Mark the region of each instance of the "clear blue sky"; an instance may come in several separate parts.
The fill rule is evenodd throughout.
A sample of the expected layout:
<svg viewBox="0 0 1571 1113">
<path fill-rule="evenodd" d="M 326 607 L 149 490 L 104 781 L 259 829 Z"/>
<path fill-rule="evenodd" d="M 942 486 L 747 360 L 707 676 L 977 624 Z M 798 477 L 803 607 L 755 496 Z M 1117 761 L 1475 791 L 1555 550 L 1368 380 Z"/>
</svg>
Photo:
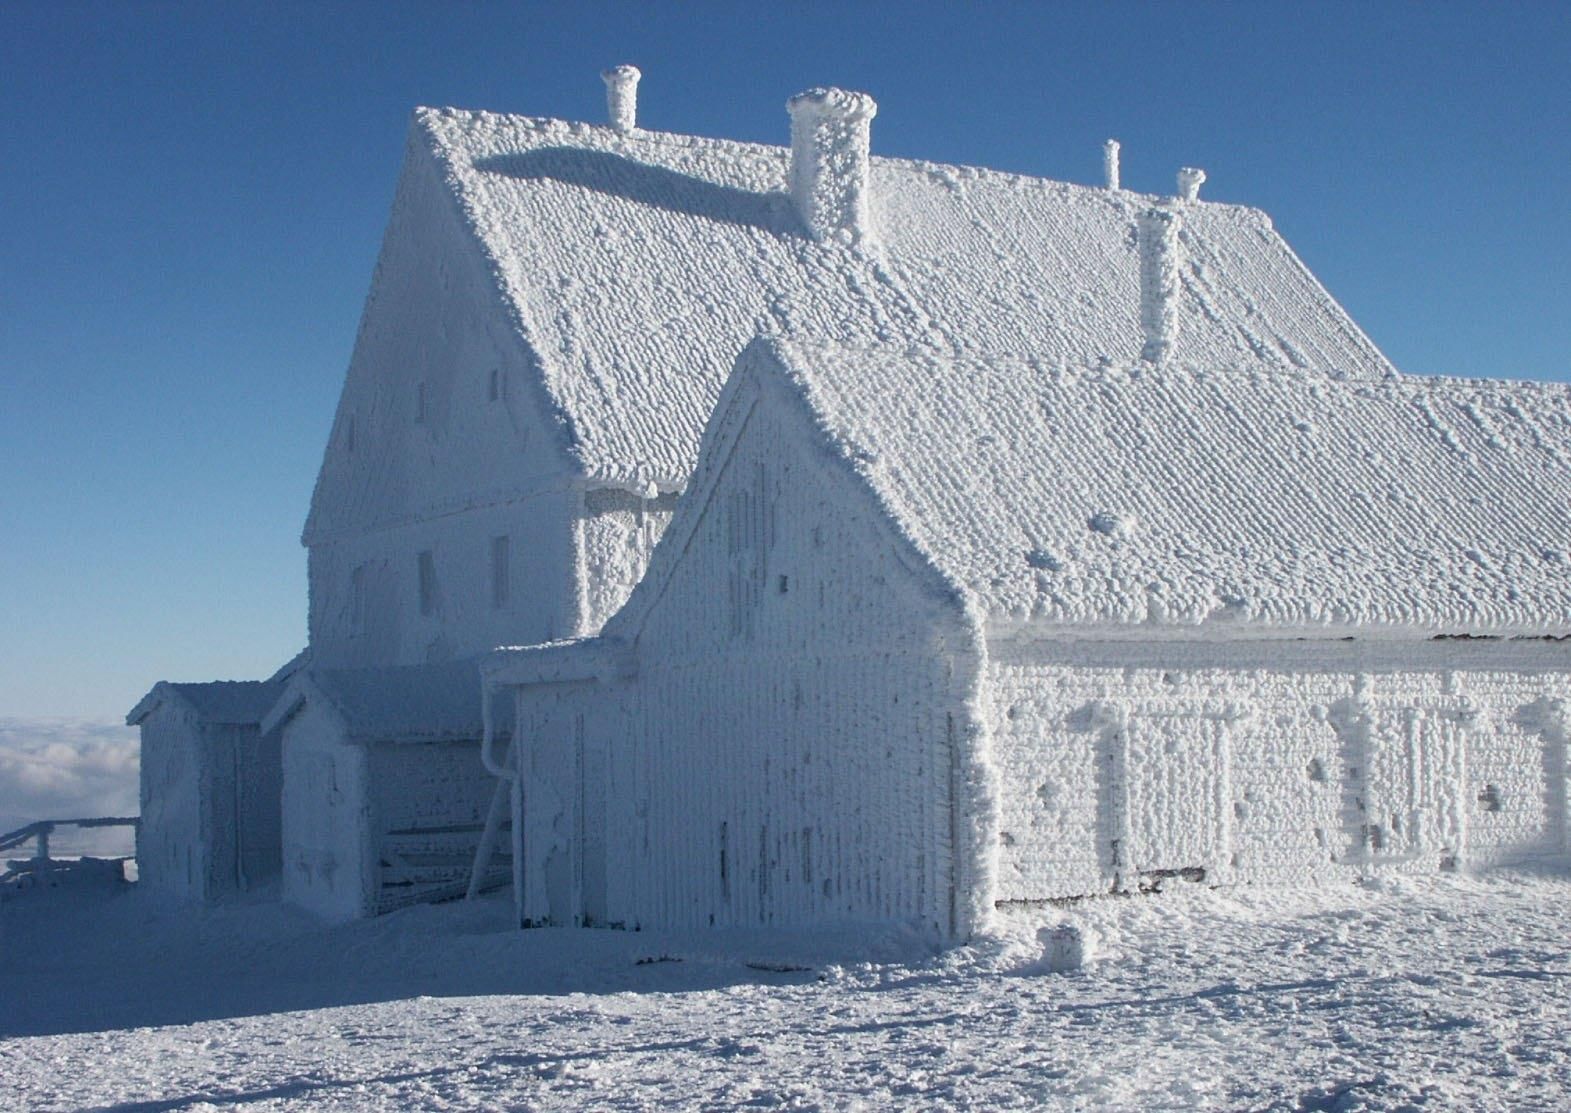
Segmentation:
<svg viewBox="0 0 1571 1113">
<path fill-rule="evenodd" d="M 1571 4 L 796 4 L 747 5 L 66 3 L 0 2 L 0 715 L 120 715 L 156 680 L 263 676 L 304 643 L 306 558 L 297 541 L 391 199 L 410 108 L 425 103 L 603 120 L 602 66 L 627 60 L 643 68 L 640 121 L 655 128 L 783 143 L 786 96 L 817 83 L 866 89 L 878 99 L 875 151 L 1096 182 L 1103 137 L 1121 138 L 1129 188 L 1170 191 L 1176 166 L 1206 167 L 1205 196 L 1264 207 L 1304 259 L 1400 368 L 1428 373 L 1566 378 L 1571 331 Z"/>
</svg>

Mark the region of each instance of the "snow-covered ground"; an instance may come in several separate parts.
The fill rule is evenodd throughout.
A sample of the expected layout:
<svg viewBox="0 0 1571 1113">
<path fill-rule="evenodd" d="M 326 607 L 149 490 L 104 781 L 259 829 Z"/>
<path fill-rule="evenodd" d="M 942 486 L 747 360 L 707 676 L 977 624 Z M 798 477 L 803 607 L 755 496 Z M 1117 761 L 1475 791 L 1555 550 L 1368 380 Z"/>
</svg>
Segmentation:
<svg viewBox="0 0 1571 1113">
<path fill-rule="evenodd" d="M 0 1044 L 7 1109 L 380 1108 L 1049 1108 L 1338 1110 L 1436 1108 L 1565 1109 L 1571 1102 L 1571 876 L 1540 872 L 1391 880 L 1300 891 L 1178 889 L 1006 916 L 998 938 L 940 954 L 897 930 L 822 939 L 761 932 L 680 935 L 570 930 L 507 931 L 501 899 L 416 909 L 332 929 L 269 903 L 183 913 L 159 908 L 140 892 L 40 892 L 0 905 Z M 1095 960 L 1079 971 L 1050 973 L 1048 934 L 1066 922 L 1094 943 Z"/>
</svg>

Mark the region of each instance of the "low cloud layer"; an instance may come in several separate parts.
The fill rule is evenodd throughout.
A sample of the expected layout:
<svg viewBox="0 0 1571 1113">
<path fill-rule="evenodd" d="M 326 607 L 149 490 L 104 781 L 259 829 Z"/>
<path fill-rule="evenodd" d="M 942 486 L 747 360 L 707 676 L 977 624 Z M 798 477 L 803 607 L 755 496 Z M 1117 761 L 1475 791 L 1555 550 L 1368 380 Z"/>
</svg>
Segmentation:
<svg viewBox="0 0 1571 1113">
<path fill-rule="evenodd" d="M 0 834 L 36 820 L 108 816 L 135 816 L 138 812 L 138 778 L 139 742 L 137 730 L 114 721 L 64 718 L 32 719 L 0 717 Z M 131 841 L 128 829 L 81 834 L 63 829 L 54 839 L 52 853 L 128 853 Z"/>
</svg>

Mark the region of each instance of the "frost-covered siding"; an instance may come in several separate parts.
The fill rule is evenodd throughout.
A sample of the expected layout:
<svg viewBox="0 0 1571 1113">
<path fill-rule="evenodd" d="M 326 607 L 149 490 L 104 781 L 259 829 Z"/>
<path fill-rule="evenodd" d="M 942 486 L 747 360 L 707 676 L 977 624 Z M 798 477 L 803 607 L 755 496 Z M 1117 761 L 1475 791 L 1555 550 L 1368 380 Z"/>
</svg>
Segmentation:
<svg viewBox="0 0 1571 1113">
<path fill-rule="evenodd" d="M 410 664 L 474 654 L 504 643 L 560 636 L 575 630 L 572 530 L 580 497 L 570 475 L 562 426 L 553 419 L 526 341 L 503 303 L 426 145 L 412 141 L 313 498 L 303 540 L 310 549 L 310 628 L 316 662 L 334 667 Z M 512 582 L 505 606 L 498 606 L 491 582 L 492 538 L 509 536 Z M 415 579 L 421 552 L 433 552 L 441 604 L 422 601 Z"/>
<path fill-rule="evenodd" d="M 330 708 L 309 700 L 283 725 L 283 898 L 332 921 L 361 917 L 373 909 L 378 876 L 367 748 L 345 741 L 342 724 Z"/>
<path fill-rule="evenodd" d="M 330 918 L 353 918 L 402 905 L 461 893 L 495 785 L 477 754 L 481 727 L 479 674 L 473 660 L 415 667 L 350 670 L 307 668 L 296 675 L 272 714 L 283 734 L 285 778 L 285 897 Z"/>
<path fill-rule="evenodd" d="M 967 912 L 956 905 L 956 815 L 951 812 L 970 676 L 964 657 L 968 643 L 955 615 L 879 520 L 863 489 L 838 480 L 800 411 L 752 404 L 746 391 L 719 426 L 735 429 L 718 478 L 668 537 L 671 564 L 643 583 L 624 614 L 638 619 L 636 679 L 591 693 L 590 700 L 620 699 L 627 725 L 607 733 L 607 918 L 630 925 L 793 924 L 901 918 L 949 935 Z"/>
<path fill-rule="evenodd" d="M 252 888 L 279 875 L 280 836 L 279 796 L 281 771 L 278 736 L 261 732 L 256 722 L 213 721 L 247 717 L 276 687 L 259 683 L 224 682 L 204 685 L 160 684 L 132 716 L 141 734 L 140 786 L 141 818 L 137 839 L 139 878 L 150 887 L 182 900 L 208 901 Z"/>
<path fill-rule="evenodd" d="M 578 556 L 577 599 L 577 624 L 572 633 L 584 636 L 598 632 L 609 617 L 621 607 L 643 575 L 655 545 L 670 520 L 676 498 L 671 493 L 650 498 L 611 488 L 585 491 L 575 539 Z M 552 640 L 550 635 L 544 638 L 522 638 L 519 643 Z"/>
<path fill-rule="evenodd" d="M 205 900 L 208 869 L 203 815 L 204 763 L 201 751 L 206 740 L 200 724 L 188 709 L 158 709 L 140 723 L 140 828 L 137 833 L 138 878 L 149 887 L 183 900 Z"/>
<path fill-rule="evenodd" d="M 1450 867 L 1565 853 L 1567 760 L 1562 703 L 1571 686 L 1571 659 L 1557 648 L 1464 643 L 1059 644 L 1048 647 L 994 641 L 986 670 L 991 747 L 1001 786 L 996 900 L 1036 900 L 1135 887 L 1155 872 L 1203 870 L 1207 880 L 1293 882 L 1390 866 Z"/>
<path fill-rule="evenodd" d="M 854 341 L 1024 353 L 1051 360 L 1128 362 L 1141 347 L 1135 220 L 1156 198 L 964 167 L 873 157 L 869 165 L 867 251 L 830 240 L 814 242 L 788 192 L 790 148 L 448 109 L 417 111 L 414 131 L 442 163 L 464 213 L 543 365 L 544 386 L 572 429 L 573 454 L 589 476 L 620 482 L 654 478 L 680 483 L 695 464 L 700 433 L 738 350 L 762 328 Z M 1184 204 L 1185 252 L 1176 355 L 1187 361 L 1224 364 L 1248 358 L 1352 378 L 1379 378 L 1391 366 L 1300 263 L 1261 212 L 1227 204 Z"/>
<path fill-rule="evenodd" d="M 579 493 L 565 489 L 503 505 L 396 527 L 313 547 L 310 553 L 311 621 L 314 659 L 324 667 L 348 668 L 435 663 L 473 655 L 501 644 L 550 639 L 576 632 L 580 623 L 574 592 L 577 562 L 573 531 Z M 506 553 L 498 565 L 497 538 L 505 538 Z M 501 573 L 506 585 L 499 591 L 495 580 Z"/>
</svg>

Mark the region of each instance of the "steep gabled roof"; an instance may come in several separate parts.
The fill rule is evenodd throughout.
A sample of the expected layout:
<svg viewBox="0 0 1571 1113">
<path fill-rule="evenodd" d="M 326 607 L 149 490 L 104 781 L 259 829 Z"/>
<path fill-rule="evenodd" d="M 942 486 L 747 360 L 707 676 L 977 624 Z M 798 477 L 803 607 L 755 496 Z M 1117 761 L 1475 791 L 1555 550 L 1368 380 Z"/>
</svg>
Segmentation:
<svg viewBox="0 0 1571 1113">
<path fill-rule="evenodd" d="M 987 350 L 1084 363 L 1130 361 L 1140 350 L 1135 218 L 1154 198 L 976 169 L 883 158 L 871 160 L 873 247 L 867 250 L 809 239 L 787 195 L 788 148 L 476 112 L 419 109 L 413 126 L 430 146 L 520 329 L 540 362 L 544 385 L 580 470 L 593 481 L 681 486 L 694 464 L 700 434 L 736 352 L 760 330 L 919 346 L 944 351 Z M 1390 365 L 1300 263 L 1261 212 L 1234 205 L 1186 204 L 1181 356 L 1210 366 L 1249 359 L 1366 380 L 1390 373 Z"/>
<path fill-rule="evenodd" d="M 1519 382 L 1444 380 L 1397 376 L 1377 381 L 1342 381 L 1259 364 L 1214 369 L 1132 366 L 1087 369 L 1009 356 L 940 357 L 929 353 L 774 340 L 750 346 L 738 367 L 804 403 L 834 454 L 870 486 L 896 526 L 931 563 L 1004 629 L 1012 622 L 1097 626 L 1387 627 L 1438 633 L 1571 635 L 1571 386 Z"/>
</svg>

